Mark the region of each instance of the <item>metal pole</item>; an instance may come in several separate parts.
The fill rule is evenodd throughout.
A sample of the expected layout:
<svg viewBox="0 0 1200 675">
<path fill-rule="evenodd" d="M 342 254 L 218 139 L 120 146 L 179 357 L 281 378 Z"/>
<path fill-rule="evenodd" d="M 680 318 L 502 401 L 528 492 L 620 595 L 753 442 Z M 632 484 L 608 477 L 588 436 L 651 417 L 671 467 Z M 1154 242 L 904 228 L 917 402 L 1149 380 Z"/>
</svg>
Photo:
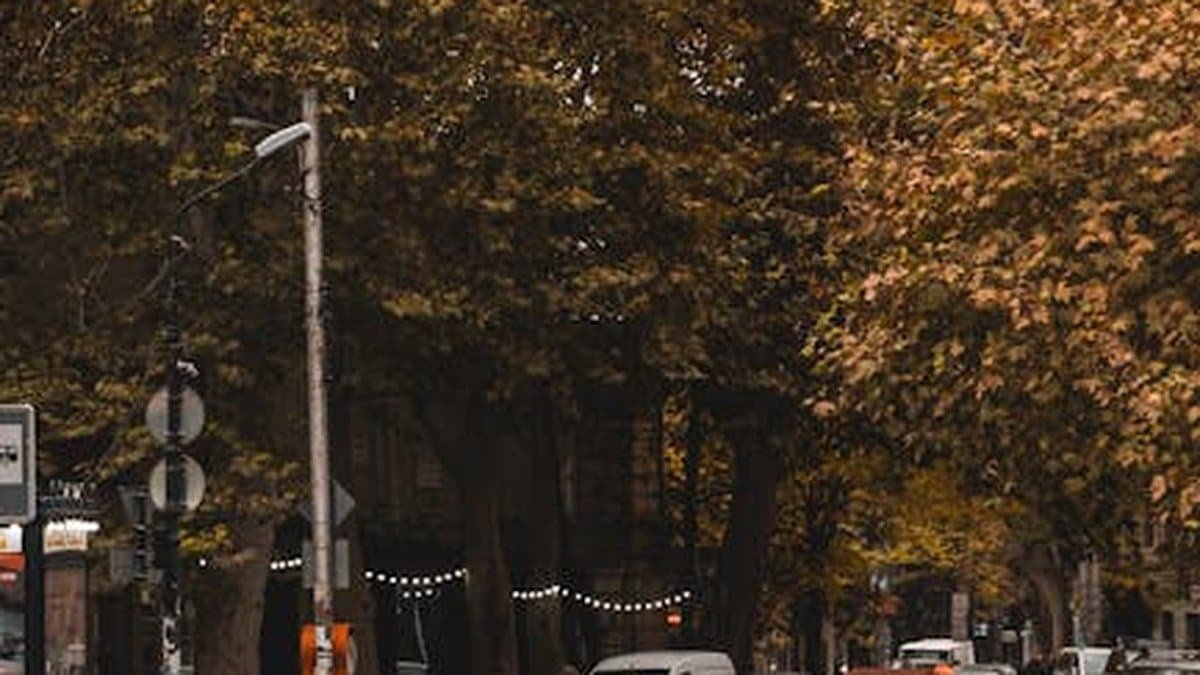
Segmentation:
<svg viewBox="0 0 1200 675">
<path fill-rule="evenodd" d="M 684 529 L 685 549 L 684 577 L 690 588 L 699 590 L 701 586 L 700 569 L 697 544 L 698 536 L 698 518 L 697 503 L 698 499 L 700 452 L 703 438 L 700 398 L 697 391 L 699 384 L 694 382 L 687 390 L 689 408 L 685 438 L 685 492 L 686 496 Z M 700 631 L 695 610 L 691 602 L 682 608 L 684 645 L 690 646 L 697 643 Z"/>
<path fill-rule="evenodd" d="M 315 675 L 331 675 L 333 665 L 332 629 L 334 620 L 333 599 L 330 580 L 331 548 L 330 486 L 325 383 L 325 357 L 326 343 L 323 324 L 322 301 L 322 227 L 319 134 L 319 103 L 317 89 L 308 87 L 302 94 L 302 120 L 311 126 L 311 131 L 301 149 L 304 192 L 303 215 L 305 250 L 305 283 L 308 383 L 309 442 L 312 502 L 312 535 L 314 559 L 313 602 L 316 644 Z"/>
<path fill-rule="evenodd" d="M 24 627 L 25 633 L 25 672 L 31 675 L 45 675 L 45 616 L 43 516 L 38 514 L 35 519 L 25 524 L 22 531 L 22 548 L 25 558 L 24 581 L 25 603 Z"/>
<path fill-rule="evenodd" d="M 165 558 L 161 563 L 163 574 L 161 590 L 162 614 L 161 637 L 162 659 L 161 671 L 170 675 L 178 675 L 182 669 L 182 658 L 180 626 L 180 603 L 179 564 L 180 518 L 184 503 L 186 486 L 181 458 L 182 376 L 180 365 L 182 357 L 182 345 L 178 306 L 178 265 L 183 255 L 184 242 L 179 233 L 184 212 L 180 211 L 176 220 L 176 230 L 169 243 L 168 254 L 168 270 L 166 336 L 169 362 L 167 369 L 168 383 L 167 442 L 163 451 L 166 462 L 166 505 L 163 529 L 165 540 L 162 548 Z"/>
</svg>

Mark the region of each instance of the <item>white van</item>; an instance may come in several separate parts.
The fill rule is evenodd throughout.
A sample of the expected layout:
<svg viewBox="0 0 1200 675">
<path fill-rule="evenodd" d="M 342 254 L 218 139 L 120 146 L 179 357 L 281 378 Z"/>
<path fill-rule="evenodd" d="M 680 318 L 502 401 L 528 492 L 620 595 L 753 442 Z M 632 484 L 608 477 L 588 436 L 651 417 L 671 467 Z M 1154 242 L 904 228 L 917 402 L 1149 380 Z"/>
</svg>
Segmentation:
<svg viewBox="0 0 1200 675">
<path fill-rule="evenodd" d="M 897 668 L 923 668 L 930 667 L 940 664 L 947 664 L 952 666 L 971 665 L 975 663 L 974 644 L 969 641 L 957 641 L 946 638 L 930 638 L 906 643 L 900 646 L 897 659 Z"/>
<path fill-rule="evenodd" d="M 1070 647 L 1062 649 L 1054 665 L 1054 675 L 1102 675 L 1105 671 L 1112 650 L 1108 648 L 1092 647 Z"/>
<path fill-rule="evenodd" d="M 725 653 L 694 651 L 663 651 L 633 653 L 609 658 L 600 662 L 590 671 L 590 675 L 735 675 L 734 667 L 730 658 Z"/>
</svg>

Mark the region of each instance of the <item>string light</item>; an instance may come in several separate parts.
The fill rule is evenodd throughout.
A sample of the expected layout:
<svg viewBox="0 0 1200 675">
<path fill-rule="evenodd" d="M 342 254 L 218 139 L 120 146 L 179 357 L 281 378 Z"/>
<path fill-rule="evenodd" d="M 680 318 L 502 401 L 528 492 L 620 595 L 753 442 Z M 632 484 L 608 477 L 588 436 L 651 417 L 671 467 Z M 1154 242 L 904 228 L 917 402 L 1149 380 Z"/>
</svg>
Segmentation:
<svg viewBox="0 0 1200 675">
<path fill-rule="evenodd" d="M 392 575 L 376 570 L 365 570 L 363 574 L 365 580 L 404 589 L 410 594 L 402 597 L 432 597 L 431 590 L 466 578 L 466 568 L 459 568 L 454 570 L 446 571 L 432 575 L 407 576 L 401 575 Z"/>
<path fill-rule="evenodd" d="M 627 602 L 601 598 L 557 584 L 553 584 L 542 588 L 522 589 L 514 589 L 510 595 L 515 601 L 530 602 L 553 598 L 560 598 L 570 600 L 589 608 L 601 611 L 623 613 L 640 613 L 652 611 L 660 611 L 670 607 L 680 605 L 691 599 L 692 591 L 684 590 L 664 596 Z"/>
<path fill-rule="evenodd" d="M 556 583 L 544 587 L 512 589 L 511 598 L 517 602 L 533 602 L 551 599 L 559 599 L 571 601 L 596 611 L 623 613 L 642 613 L 652 611 L 659 611 L 688 602 L 694 597 L 690 590 L 681 590 L 662 596 L 630 601 L 602 598 Z M 461 567 L 432 574 L 412 575 L 395 575 L 376 570 L 365 570 L 362 575 L 366 581 L 396 587 L 399 597 L 406 599 L 423 599 L 435 597 L 442 586 L 467 579 L 467 570 Z M 273 571 L 286 571 L 303 568 L 303 559 L 298 557 L 271 561 L 269 568 Z"/>
<path fill-rule="evenodd" d="M 269 565 L 269 569 L 272 571 L 284 571 L 294 569 L 300 569 L 303 565 L 303 559 L 299 557 L 293 557 L 295 558 L 280 559 L 274 560 Z"/>
</svg>

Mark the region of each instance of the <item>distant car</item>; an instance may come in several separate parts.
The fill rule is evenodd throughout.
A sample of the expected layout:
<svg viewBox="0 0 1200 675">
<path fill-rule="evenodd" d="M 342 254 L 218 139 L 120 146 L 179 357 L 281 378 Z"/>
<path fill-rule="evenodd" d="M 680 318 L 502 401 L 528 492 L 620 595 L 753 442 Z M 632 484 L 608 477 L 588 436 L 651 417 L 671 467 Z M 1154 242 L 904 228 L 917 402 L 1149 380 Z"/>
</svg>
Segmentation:
<svg viewBox="0 0 1200 675">
<path fill-rule="evenodd" d="M 1143 645 L 1139 648 L 1114 650 L 1105 671 L 1105 675 L 1127 675 L 1134 673 L 1141 675 L 1153 675 L 1157 672 L 1161 675 L 1176 675 L 1180 673 L 1192 673 L 1200 669 L 1200 650 L 1181 650 Z"/>
<path fill-rule="evenodd" d="M 1054 664 L 1054 675 L 1102 675 L 1105 671 L 1113 650 L 1109 648 L 1093 647 L 1069 647 L 1061 650 Z"/>
<path fill-rule="evenodd" d="M 1009 664 L 1001 663 L 982 663 L 980 664 L 971 664 L 959 666 L 955 669 L 956 675 L 1018 675 L 1018 670 Z"/>
<path fill-rule="evenodd" d="M 429 671 L 427 665 L 419 662 L 405 661 L 397 661 L 393 671 L 394 675 L 428 675 Z"/>
<path fill-rule="evenodd" d="M 1150 657 L 1152 658 L 1137 659 L 1127 665 L 1123 672 L 1127 675 L 1189 675 L 1200 673 L 1200 660 L 1191 660 Z"/>
<path fill-rule="evenodd" d="M 736 675 L 731 659 L 725 653 L 698 651 L 662 651 L 633 653 L 604 659 L 589 672 L 592 675 Z"/>
<path fill-rule="evenodd" d="M 906 669 L 931 667 L 941 664 L 956 666 L 972 665 L 975 661 L 974 644 L 969 641 L 957 641 L 947 638 L 929 638 L 902 644 L 899 649 L 898 657 L 893 667 Z"/>
</svg>

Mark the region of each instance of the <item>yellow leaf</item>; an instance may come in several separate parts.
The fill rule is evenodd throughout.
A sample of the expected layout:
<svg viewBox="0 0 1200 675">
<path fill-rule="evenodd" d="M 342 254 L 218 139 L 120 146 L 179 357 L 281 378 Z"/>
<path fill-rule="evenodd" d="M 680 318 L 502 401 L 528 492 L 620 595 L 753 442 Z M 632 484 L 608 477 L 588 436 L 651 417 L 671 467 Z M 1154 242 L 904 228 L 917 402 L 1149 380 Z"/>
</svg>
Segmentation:
<svg viewBox="0 0 1200 675">
<path fill-rule="evenodd" d="M 1162 475 L 1156 475 L 1151 482 L 1150 489 L 1150 494 L 1152 501 L 1157 502 L 1161 500 L 1165 495 L 1168 489 L 1167 479 Z"/>
</svg>

